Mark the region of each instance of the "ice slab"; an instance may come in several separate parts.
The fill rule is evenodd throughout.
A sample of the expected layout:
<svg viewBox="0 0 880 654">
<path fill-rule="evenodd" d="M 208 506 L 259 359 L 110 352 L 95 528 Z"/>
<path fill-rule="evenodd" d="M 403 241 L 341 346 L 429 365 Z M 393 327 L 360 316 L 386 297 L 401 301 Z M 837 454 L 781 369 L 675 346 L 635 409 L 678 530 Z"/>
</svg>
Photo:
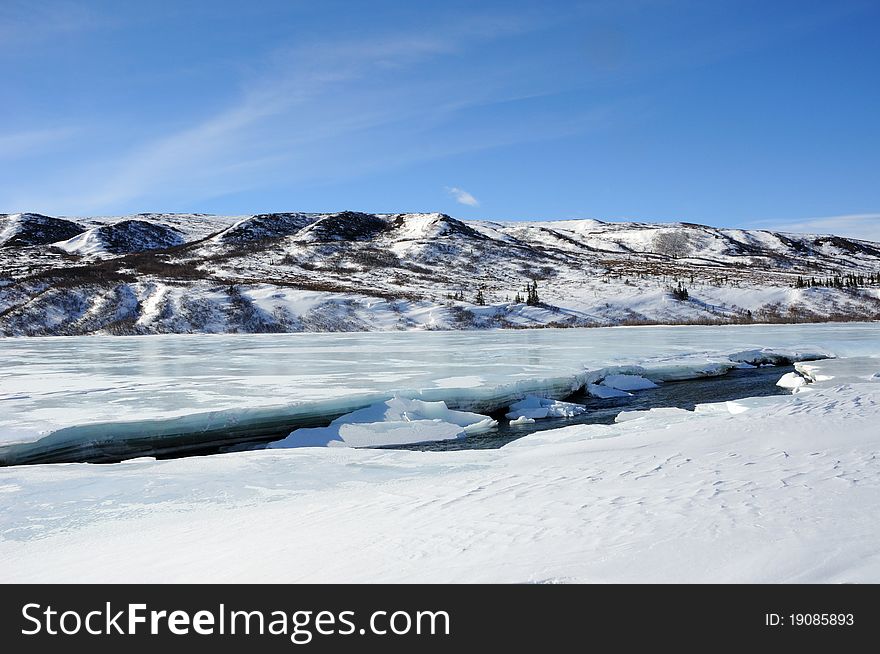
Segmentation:
<svg viewBox="0 0 880 654">
<path fill-rule="evenodd" d="M 527 418 L 534 420 L 550 418 L 556 418 L 573 417 L 585 413 L 587 409 L 583 405 L 534 396 L 529 396 L 511 405 L 505 417 L 512 420 Z"/>
<path fill-rule="evenodd" d="M 650 380 L 638 375 L 624 374 L 616 374 L 605 377 L 599 384 L 610 388 L 622 391 L 635 391 L 656 388 L 657 384 Z"/>
<path fill-rule="evenodd" d="M 354 447 L 372 447 L 446 440 L 483 432 L 495 426 L 498 422 L 487 416 L 475 413 L 450 410 L 443 401 L 427 402 L 397 397 L 387 401 L 375 404 L 342 416 L 332 421 L 328 427 L 318 428 L 303 428 L 295 430 L 284 439 L 270 444 L 271 449 L 339 445 Z"/>
<path fill-rule="evenodd" d="M 616 389 L 605 385 L 589 383 L 586 387 L 587 392 L 592 396 L 601 399 L 605 399 L 621 397 L 630 397 L 632 394 L 628 392 Z"/>
</svg>

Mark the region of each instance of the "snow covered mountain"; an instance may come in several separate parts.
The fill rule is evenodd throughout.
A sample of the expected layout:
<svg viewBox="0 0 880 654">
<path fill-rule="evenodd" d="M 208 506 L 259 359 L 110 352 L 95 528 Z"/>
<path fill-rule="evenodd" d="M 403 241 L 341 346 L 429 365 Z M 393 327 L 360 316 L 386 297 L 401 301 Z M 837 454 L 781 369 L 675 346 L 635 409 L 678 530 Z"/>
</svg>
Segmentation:
<svg viewBox="0 0 880 654">
<path fill-rule="evenodd" d="M 148 333 L 334 331 L 607 325 L 614 324 L 770 322 L 869 319 L 880 318 L 880 244 L 836 236 L 721 229 L 693 224 L 608 223 L 592 220 L 517 222 L 461 221 L 443 214 L 372 214 L 347 211 L 327 214 L 285 213 L 224 217 L 201 214 L 139 214 L 135 216 L 84 219 L 56 218 L 31 213 L 0 215 L 0 335 L 144 334 Z"/>
</svg>

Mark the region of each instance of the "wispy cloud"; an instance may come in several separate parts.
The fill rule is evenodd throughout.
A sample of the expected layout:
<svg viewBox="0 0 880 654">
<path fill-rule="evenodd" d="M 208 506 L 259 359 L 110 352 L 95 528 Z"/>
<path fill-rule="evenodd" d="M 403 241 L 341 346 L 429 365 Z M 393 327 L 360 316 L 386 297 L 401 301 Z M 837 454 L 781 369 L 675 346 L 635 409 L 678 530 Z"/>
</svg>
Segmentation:
<svg viewBox="0 0 880 654">
<path fill-rule="evenodd" d="M 832 234 L 842 236 L 880 242 L 880 213 L 870 213 L 866 214 L 853 214 L 812 218 L 782 223 L 762 223 L 761 227 L 782 231 L 806 233 Z"/>
<path fill-rule="evenodd" d="M 581 117 L 544 121 L 542 127 L 498 125 L 473 128 L 458 120 L 471 107 L 486 106 L 523 95 L 523 91 L 499 74 L 487 80 L 484 70 L 461 74 L 461 70 L 440 77 L 423 73 L 444 58 L 456 59 L 465 50 L 540 27 L 537 21 L 483 17 L 467 17 L 424 33 L 410 31 L 336 43 L 315 42 L 274 50 L 241 81 L 237 98 L 227 107 L 178 130 L 162 134 L 131 149 L 97 159 L 60 179 L 42 178 L 40 188 L 20 189 L 4 203 L 33 208 L 35 197 L 42 210 L 83 213 L 128 210 L 159 199 L 164 205 L 182 206 L 236 192 L 283 185 L 289 189 L 304 184 L 338 180 L 459 153 L 568 134 L 593 121 L 586 109 Z M 455 123 L 455 134 L 440 140 L 429 137 L 431 129 Z M 476 207 L 477 200 L 467 193 L 461 203 Z"/>
<path fill-rule="evenodd" d="M 447 187 L 446 191 L 460 204 L 472 207 L 478 207 L 480 203 L 477 198 L 465 190 L 457 187 Z"/>
<path fill-rule="evenodd" d="M 67 34 L 81 33 L 109 25 L 113 21 L 81 3 L 62 0 L 5 0 L 0 6 L 0 48 L 18 46 L 22 44 L 34 45 L 43 41 Z"/>
<path fill-rule="evenodd" d="M 23 131 L 12 133 L 0 133 L 0 160 L 13 160 L 39 154 L 68 140 L 78 131 L 67 127 Z"/>
<path fill-rule="evenodd" d="M 189 197 L 205 197 L 236 190 L 250 183 L 241 177 L 242 168 L 250 168 L 253 174 L 273 175 L 272 170 L 261 170 L 260 162 L 276 169 L 285 162 L 284 173 L 289 177 L 298 177 L 300 158 L 303 153 L 311 154 L 312 167 L 319 163 L 321 153 L 315 151 L 318 144 L 400 118 L 411 106 L 404 103 L 376 110 L 376 91 L 357 87 L 359 83 L 381 69 L 404 68 L 454 49 L 455 43 L 437 36 L 423 39 L 407 36 L 329 48 L 324 45 L 304 46 L 275 53 L 261 74 L 245 82 L 239 98 L 233 105 L 186 128 L 157 138 L 110 162 L 99 163 L 98 167 L 109 167 L 113 172 L 93 178 L 105 181 L 68 201 L 89 210 L 111 208 L 152 193 L 157 188 L 178 186 L 184 179 Z M 394 88 L 385 88 L 386 99 L 394 95 Z M 349 88 L 349 97 L 338 98 Z M 341 100 L 333 106 L 334 97 Z"/>
</svg>

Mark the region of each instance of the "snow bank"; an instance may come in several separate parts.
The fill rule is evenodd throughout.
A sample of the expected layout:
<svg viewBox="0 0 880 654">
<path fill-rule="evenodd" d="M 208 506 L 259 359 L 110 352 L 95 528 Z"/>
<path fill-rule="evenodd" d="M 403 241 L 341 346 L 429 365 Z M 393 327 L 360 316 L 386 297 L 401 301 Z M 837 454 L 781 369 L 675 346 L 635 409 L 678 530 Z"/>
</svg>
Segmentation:
<svg viewBox="0 0 880 654">
<path fill-rule="evenodd" d="M 558 418 L 573 417 L 585 413 L 587 409 L 583 405 L 534 396 L 532 395 L 510 406 L 506 418 L 514 420 L 521 418 L 528 418 L 533 420 L 549 418 Z"/>
<path fill-rule="evenodd" d="M 396 397 L 385 402 L 377 403 L 337 418 L 328 427 L 296 429 L 284 439 L 270 444 L 271 449 L 299 447 L 331 446 L 372 447 L 454 439 L 483 432 L 497 425 L 496 421 L 487 416 L 475 413 L 450 410 L 444 402 L 427 402 Z"/>
</svg>

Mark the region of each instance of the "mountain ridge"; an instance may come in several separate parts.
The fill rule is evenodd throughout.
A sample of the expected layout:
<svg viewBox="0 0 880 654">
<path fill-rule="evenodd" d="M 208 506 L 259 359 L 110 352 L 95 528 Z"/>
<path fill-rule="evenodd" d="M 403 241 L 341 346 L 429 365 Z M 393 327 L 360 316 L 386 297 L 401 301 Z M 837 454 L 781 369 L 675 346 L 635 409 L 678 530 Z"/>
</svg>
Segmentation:
<svg viewBox="0 0 880 654">
<path fill-rule="evenodd" d="M 0 335 L 38 335 L 265 332 L 507 328 L 659 324 L 697 324 L 878 319 L 880 312 L 880 243 L 832 235 L 720 228 L 692 223 L 610 223 L 592 219 L 508 222 L 457 219 L 442 213 L 370 213 L 346 211 L 326 213 L 287 212 L 234 216 L 144 213 L 128 216 L 89 218 L 52 217 L 34 213 L 0 214 Z M 526 287 L 537 283 L 537 298 L 527 297 Z"/>
</svg>

